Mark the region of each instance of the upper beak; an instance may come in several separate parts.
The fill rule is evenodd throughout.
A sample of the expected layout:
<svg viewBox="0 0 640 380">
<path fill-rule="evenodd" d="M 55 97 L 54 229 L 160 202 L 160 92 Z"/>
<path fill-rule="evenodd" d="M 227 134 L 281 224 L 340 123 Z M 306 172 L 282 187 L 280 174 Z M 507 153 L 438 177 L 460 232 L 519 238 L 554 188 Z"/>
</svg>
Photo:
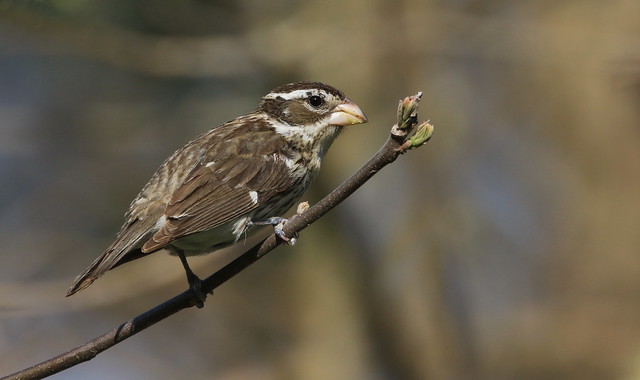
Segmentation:
<svg viewBox="0 0 640 380">
<path fill-rule="evenodd" d="M 345 126 L 357 124 L 366 123 L 367 122 L 367 118 L 358 106 L 346 98 L 343 103 L 339 104 L 332 112 L 329 123 L 332 125 Z"/>
</svg>

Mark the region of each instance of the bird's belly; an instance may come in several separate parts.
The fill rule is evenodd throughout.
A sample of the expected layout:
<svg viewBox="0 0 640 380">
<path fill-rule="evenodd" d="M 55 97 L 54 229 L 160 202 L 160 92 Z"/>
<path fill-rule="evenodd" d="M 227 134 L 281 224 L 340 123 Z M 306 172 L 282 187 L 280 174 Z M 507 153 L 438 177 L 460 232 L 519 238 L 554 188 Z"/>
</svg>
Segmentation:
<svg viewBox="0 0 640 380">
<path fill-rule="evenodd" d="M 172 246 L 181 250 L 188 256 L 207 254 L 213 251 L 229 246 L 236 242 L 237 238 L 236 232 L 234 226 L 237 222 L 233 223 L 228 223 L 210 230 L 194 233 L 183 237 L 171 243 Z M 244 231 L 248 236 L 255 231 Z"/>
</svg>

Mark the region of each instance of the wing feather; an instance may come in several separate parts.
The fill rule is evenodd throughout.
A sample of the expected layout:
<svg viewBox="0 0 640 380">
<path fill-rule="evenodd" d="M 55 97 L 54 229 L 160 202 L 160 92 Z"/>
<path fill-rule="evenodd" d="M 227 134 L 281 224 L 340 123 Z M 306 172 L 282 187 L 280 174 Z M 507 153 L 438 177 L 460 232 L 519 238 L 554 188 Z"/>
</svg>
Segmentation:
<svg viewBox="0 0 640 380">
<path fill-rule="evenodd" d="M 286 191 L 294 185 L 295 181 L 289 174 L 289 170 L 282 156 L 271 154 L 252 158 L 241 159 L 234 164 L 231 159 L 212 160 L 213 164 L 201 163 L 195 168 L 185 183 L 175 191 L 164 213 L 167 222 L 142 246 L 142 252 L 150 252 L 160 249 L 185 236 L 217 228 L 253 211 L 275 196 Z M 249 195 L 253 190 L 258 194 L 258 203 Z"/>
</svg>

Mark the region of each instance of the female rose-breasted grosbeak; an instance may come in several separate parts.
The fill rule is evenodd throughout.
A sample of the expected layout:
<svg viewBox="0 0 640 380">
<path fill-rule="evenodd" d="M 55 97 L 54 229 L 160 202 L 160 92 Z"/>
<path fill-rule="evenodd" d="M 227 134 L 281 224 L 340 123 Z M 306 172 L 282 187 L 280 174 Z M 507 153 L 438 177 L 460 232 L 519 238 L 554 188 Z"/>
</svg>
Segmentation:
<svg viewBox="0 0 640 380">
<path fill-rule="evenodd" d="M 256 111 L 221 125 L 201 135 L 177 151 L 164 162 L 131 204 L 125 216 L 126 220 L 115 240 L 74 282 L 68 291 L 67 296 L 84 289 L 110 269 L 127 262 L 161 250 L 166 250 L 179 256 L 185 269 L 190 286 L 198 294 L 200 281 L 189 268 L 185 256 L 207 253 L 232 244 L 247 233 L 256 232 L 254 227 L 276 220 L 294 204 L 308 187 L 318 172 L 324 154 L 344 126 L 367 122 L 364 113 L 340 91 L 323 83 L 313 82 L 299 82 L 280 86 L 264 96 Z"/>
</svg>

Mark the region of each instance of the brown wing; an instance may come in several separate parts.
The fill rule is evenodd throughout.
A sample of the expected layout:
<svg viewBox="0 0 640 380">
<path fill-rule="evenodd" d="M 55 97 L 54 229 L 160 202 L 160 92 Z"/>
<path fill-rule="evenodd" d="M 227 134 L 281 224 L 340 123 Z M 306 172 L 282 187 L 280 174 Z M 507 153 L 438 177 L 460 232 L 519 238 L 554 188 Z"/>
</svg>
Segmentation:
<svg viewBox="0 0 640 380">
<path fill-rule="evenodd" d="M 275 195 L 285 191 L 292 186 L 294 181 L 291 177 L 283 156 L 279 154 L 260 155 L 233 155 L 226 157 L 208 157 L 211 161 L 200 163 L 188 178 L 174 193 L 164 213 L 165 223 L 142 247 L 142 252 L 152 252 L 162 248 L 182 237 L 195 233 L 210 230 L 228 223 L 261 206 Z M 253 191 L 257 193 L 257 200 L 249 194 Z"/>
</svg>

